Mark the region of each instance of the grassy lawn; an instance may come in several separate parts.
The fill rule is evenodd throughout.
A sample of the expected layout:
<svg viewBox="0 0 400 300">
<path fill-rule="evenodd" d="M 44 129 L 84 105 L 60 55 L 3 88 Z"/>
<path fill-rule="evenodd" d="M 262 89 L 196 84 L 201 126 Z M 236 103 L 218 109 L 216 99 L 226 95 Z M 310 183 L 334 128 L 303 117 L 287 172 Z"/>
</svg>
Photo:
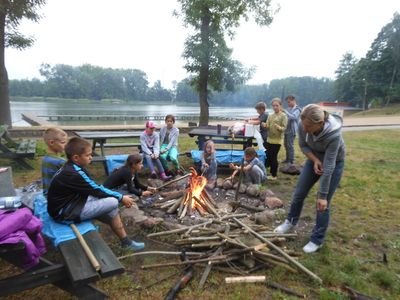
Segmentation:
<svg viewBox="0 0 400 300">
<path fill-rule="evenodd" d="M 331 223 L 326 242 L 320 251 L 313 255 L 301 254 L 299 261 L 323 279 L 323 285 L 317 285 L 301 274 L 292 274 L 280 268 L 258 271 L 253 275 L 264 275 L 273 280 L 304 293 L 311 299 L 347 299 L 341 291 L 341 286 L 346 285 L 363 293 L 381 299 L 399 299 L 400 291 L 400 189 L 399 172 L 400 168 L 400 130 L 378 130 L 359 132 L 345 132 L 344 136 L 347 148 L 347 156 L 344 176 L 332 202 L 332 210 Z M 139 267 L 144 264 L 166 262 L 168 258 L 148 256 L 123 260 L 128 272 L 120 276 L 100 281 L 97 286 L 107 291 L 112 299 L 163 299 L 180 275 L 175 276 L 154 286 L 139 292 L 136 288 L 145 286 L 180 269 L 174 267 L 162 269 L 141 271 Z M 203 292 L 197 289 L 202 271 L 202 267 L 196 267 L 195 276 L 187 288 L 182 291 L 177 299 L 296 299 L 270 289 L 262 284 L 247 284 L 225 285 L 224 279 L 228 274 L 212 271 Z M 300 252 L 302 247 L 308 240 L 314 221 L 314 190 L 305 205 L 298 231 L 300 237 L 287 246 Z M 39 143 L 38 156 L 34 162 L 37 171 L 27 172 L 12 163 L 15 185 L 20 186 L 40 178 L 40 155 L 44 153 L 43 144 Z M 285 203 L 286 210 L 290 202 L 290 197 L 297 178 L 279 174 L 279 181 L 268 185 Z M 70 298 L 66 293 L 52 287 L 44 287 L 16 295 L 8 299 L 27 298 L 31 299 Z M 129 228 L 130 233 L 147 242 L 147 250 L 158 249 L 171 250 L 167 246 L 144 239 L 147 233 L 137 228 Z M 124 254 L 118 247 L 118 242 L 106 227 L 100 231 L 118 256 Z M 183 136 L 180 140 L 180 150 L 185 151 L 196 148 L 194 140 Z M 98 180 L 103 180 L 104 176 L 100 165 L 94 165 L 89 168 Z M 15 270 L 4 262 L 0 262 L 0 267 L 3 275 Z M 383 253 L 387 254 L 389 264 L 377 263 L 369 263 L 364 261 L 382 259 Z M 182 164 L 187 168 L 191 163 L 190 158 L 182 157 Z M 297 149 L 297 162 L 303 159 Z M 0 165 L 9 165 L 10 161 L 0 161 Z"/>
</svg>

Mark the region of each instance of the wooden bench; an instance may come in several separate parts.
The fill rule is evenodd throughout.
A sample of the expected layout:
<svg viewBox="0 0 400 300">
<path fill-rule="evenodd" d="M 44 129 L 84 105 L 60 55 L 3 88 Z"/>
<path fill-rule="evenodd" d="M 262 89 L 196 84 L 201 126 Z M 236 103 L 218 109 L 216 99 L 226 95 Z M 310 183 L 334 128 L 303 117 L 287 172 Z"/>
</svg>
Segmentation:
<svg viewBox="0 0 400 300">
<path fill-rule="evenodd" d="M 24 160 L 28 158 L 32 160 L 35 156 L 36 152 L 36 140 L 23 139 L 19 144 L 9 137 L 6 126 L 0 126 L 0 158 L 4 158 L 11 159 L 17 162 L 21 166 L 26 169 L 33 170 L 34 168 Z"/>
<path fill-rule="evenodd" d="M 60 243 L 58 247 L 62 256 L 64 264 L 53 264 L 52 262 L 41 257 L 39 264 L 32 269 L 25 272 L 19 275 L 13 276 L 0 280 L 0 297 L 8 295 L 47 284 L 51 283 L 61 288 L 82 299 L 105 299 L 107 295 L 90 283 L 94 282 L 103 278 L 113 276 L 124 272 L 124 268 L 97 231 L 90 231 L 83 235 L 86 242 L 99 262 L 101 268 L 98 273 L 91 264 L 81 245 L 77 239 L 70 240 Z M 0 245 L 0 257 L 19 267 L 21 266 L 21 259 L 25 246 L 22 242 L 17 244 Z M 0 173 L 0 196 L 4 197 L 16 195 L 12 182 L 11 168 L 7 167 L 7 172 Z M 26 206 L 33 209 L 31 204 Z"/>
</svg>

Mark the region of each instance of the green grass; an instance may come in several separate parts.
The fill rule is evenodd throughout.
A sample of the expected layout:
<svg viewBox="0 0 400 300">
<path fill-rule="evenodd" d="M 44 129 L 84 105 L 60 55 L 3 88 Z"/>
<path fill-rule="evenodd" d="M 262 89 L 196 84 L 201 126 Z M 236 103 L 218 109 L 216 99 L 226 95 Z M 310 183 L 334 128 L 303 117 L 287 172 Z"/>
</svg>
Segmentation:
<svg viewBox="0 0 400 300">
<path fill-rule="evenodd" d="M 361 132 L 345 132 L 344 137 L 347 148 L 347 157 L 343 179 L 333 199 L 331 222 L 326 242 L 320 251 L 314 255 L 302 255 L 298 260 L 323 279 L 323 286 L 317 285 L 302 274 L 291 274 L 280 268 L 268 269 L 256 273 L 255 275 L 264 275 L 273 280 L 306 294 L 311 299 L 348 299 L 340 289 L 344 284 L 363 293 L 379 299 L 397 299 L 400 294 L 400 173 L 400 130 L 378 130 Z M 141 271 L 138 266 L 149 263 L 166 262 L 164 257 L 142 257 L 123 261 L 124 265 L 133 272 L 101 281 L 97 285 L 108 292 L 112 299 L 162 299 L 180 276 L 176 276 L 140 292 L 134 288 L 144 286 L 180 269 L 174 268 Z M 212 271 L 204 291 L 198 291 L 197 286 L 203 269 L 196 266 L 194 279 L 190 283 L 180 294 L 180 299 L 294 299 L 285 294 L 269 289 L 264 284 L 244 284 L 227 286 L 224 282 L 224 278 L 230 275 Z M 314 221 L 314 190 L 306 201 L 302 217 L 302 228 L 299 232 L 299 238 L 287 245 L 301 253 L 301 248 L 308 240 Z M 287 209 L 290 202 L 290 197 L 297 178 L 279 174 L 279 180 L 268 186 L 285 202 Z M 34 161 L 37 171 L 27 172 L 13 164 L 14 177 L 16 185 L 24 185 L 35 179 L 40 179 L 40 156 Z M 43 287 L 34 291 L 16 295 L 22 297 L 45 298 L 49 289 L 55 298 L 65 295 L 50 287 Z M 180 143 L 181 152 L 197 148 L 193 139 L 182 136 Z M 102 234 L 107 236 L 107 240 L 118 255 L 122 255 L 112 234 L 102 229 Z M 99 181 L 105 177 L 100 165 L 91 165 L 90 170 Z M 387 254 L 389 264 L 377 263 L 366 263 L 365 260 L 381 260 L 383 253 Z M 148 249 L 168 249 L 161 245 L 148 242 Z M 144 237 L 145 233 L 130 227 L 130 234 Z M 189 158 L 181 157 L 182 165 L 186 168 L 192 163 Z M 303 157 L 297 149 L 296 156 L 298 161 L 302 161 Z M 43 153 L 44 145 L 40 142 L 38 153 Z M 0 165 L 8 165 L 9 161 L 0 161 Z M 120 151 L 113 148 L 109 153 Z"/>
<path fill-rule="evenodd" d="M 351 117 L 360 117 L 367 116 L 365 117 L 372 116 L 370 117 L 379 116 L 398 115 L 400 115 L 400 104 L 392 104 L 387 107 L 379 108 L 373 108 L 366 111 L 356 112 L 358 113 L 351 114 Z"/>
</svg>

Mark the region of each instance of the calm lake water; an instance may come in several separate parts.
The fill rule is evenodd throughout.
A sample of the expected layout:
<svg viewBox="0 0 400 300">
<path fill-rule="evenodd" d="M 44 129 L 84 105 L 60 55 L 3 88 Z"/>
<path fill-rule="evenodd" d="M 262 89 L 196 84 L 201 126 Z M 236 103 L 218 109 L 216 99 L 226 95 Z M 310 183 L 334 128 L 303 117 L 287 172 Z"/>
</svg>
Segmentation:
<svg viewBox="0 0 400 300">
<path fill-rule="evenodd" d="M 164 116 L 168 114 L 172 114 L 176 116 L 198 116 L 200 110 L 198 106 L 172 105 L 151 105 L 100 103 L 68 103 L 62 102 L 58 103 L 48 102 L 15 102 L 11 101 L 11 112 L 14 125 L 18 126 L 29 125 L 24 121 L 22 121 L 21 113 L 34 113 L 39 116 L 46 115 L 126 115 L 149 116 Z M 239 107 L 214 107 L 210 106 L 210 119 L 216 116 L 227 117 L 233 117 L 244 118 L 257 115 L 255 109 L 251 107 L 247 108 Z M 94 121 L 64 121 L 54 124 L 65 125 L 85 125 L 108 124 L 140 124 L 144 121 L 114 121 L 110 120 L 104 121 L 92 120 Z M 187 123 L 188 120 L 183 120 L 182 123 Z M 163 121 L 158 121 L 158 123 L 163 123 Z M 197 118 L 193 121 L 198 122 Z"/>
</svg>

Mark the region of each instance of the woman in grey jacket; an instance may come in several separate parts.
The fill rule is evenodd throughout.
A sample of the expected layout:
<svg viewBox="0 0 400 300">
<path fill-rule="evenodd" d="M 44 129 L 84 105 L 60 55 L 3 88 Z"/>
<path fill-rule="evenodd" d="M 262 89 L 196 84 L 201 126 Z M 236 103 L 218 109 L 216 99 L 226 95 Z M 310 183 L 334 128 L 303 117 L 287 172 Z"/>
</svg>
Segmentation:
<svg viewBox="0 0 400 300">
<path fill-rule="evenodd" d="M 330 115 L 319 106 L 314 104 L 309 104 L 303 110 L 301 114 L 301 120 L 298 131 L 299 135 L 299 145 L 307 160 L 298 180 L 288 216 L 284 223 L 279 226 L 274 230 L 278 233 L 285 233 L 292 229 L 298 222 L 302 209 L 304 201 L 312 187 L 318 180 L 320 181 L 316 204 L 316 223 L 313 229 L 310 242 L 303 247 L 304 252 L 309 253 L 317 251 L 323 243 L 328 226 L 330 213 L 330 202 L 339 183 L 344 169 L 345 145 L 341 134 L 342 120 L 339 116 L 334 115 Z"/>
</svg>

